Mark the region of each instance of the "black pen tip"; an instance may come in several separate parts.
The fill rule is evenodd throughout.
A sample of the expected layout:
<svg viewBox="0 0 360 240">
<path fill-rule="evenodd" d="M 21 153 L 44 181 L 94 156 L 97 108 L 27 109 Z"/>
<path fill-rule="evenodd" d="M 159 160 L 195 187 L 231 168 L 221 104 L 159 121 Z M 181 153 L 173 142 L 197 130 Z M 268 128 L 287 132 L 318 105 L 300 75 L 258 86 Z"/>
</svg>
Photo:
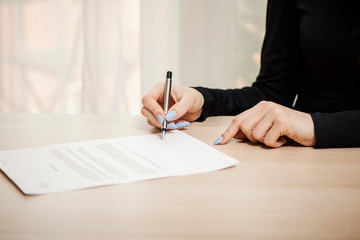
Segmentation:
<svg viewBox="0 0 360 240">
<path fill-rule="evenodd" d="M 173 72 L 169 71 L 168 70 L 166 78 L 172 78 L 172 73 Z"/>
</svg>

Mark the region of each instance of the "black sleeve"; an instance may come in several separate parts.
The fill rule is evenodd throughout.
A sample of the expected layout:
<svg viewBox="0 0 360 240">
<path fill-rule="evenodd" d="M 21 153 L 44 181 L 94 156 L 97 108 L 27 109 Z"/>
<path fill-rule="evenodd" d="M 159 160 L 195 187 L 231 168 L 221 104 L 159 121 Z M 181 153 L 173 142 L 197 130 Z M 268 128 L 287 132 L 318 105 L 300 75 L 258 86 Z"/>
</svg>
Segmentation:
<svg viewBox="0 0 360 240">
<path fill-rule="evenodd" d="M 299 39 L 299 29 L 296 9 L 292 4 L 292 0 L 269 0 L 267 8 L 266 33 L 264 40 L 261 57 L 261 69 L 256 81 L 252 86 L 241 89 L 230 89 L 224 90 L 199 87 L 195 87 L 204 97 L 205 101 L 202 114 L 198 120 L 203 122 L 208 116 L 225 115 L 236 115 L 252 107 L 262 100 L 272 101 L 291 108 L 296 93 L 295 86 L 296 78 L 299 76 L 298 72 L 301 65 L 300 61 L 301 51 Z"/>
<path fill-rule="evenodd" d="M 316 139 L 316 143 L 315 148 L 343 147 L 360 147 L 360 110 L 354 110 L 352 111 L 345 111 L 333 113 L 312 113 L 311 115 L 314 123 Z"/>
<path fill-rule="evenodd" d="M 204 103 L 202 113 L 197 121 L 204 121 L 207 117 L 211 116 L 226 115 L 236 115 L 240 113 L 245 110 L 250 108 L 260 101 L 263 100 L 269 100 L 266 96 L 261 90 L 256 87 L 247 87 L 240 89 L 229 89 L 225 90 L 219 89 L 212 89 L 201 87 L 193 87 L 197 90 L 203 95 L 204 99 Z"/>
</svg>

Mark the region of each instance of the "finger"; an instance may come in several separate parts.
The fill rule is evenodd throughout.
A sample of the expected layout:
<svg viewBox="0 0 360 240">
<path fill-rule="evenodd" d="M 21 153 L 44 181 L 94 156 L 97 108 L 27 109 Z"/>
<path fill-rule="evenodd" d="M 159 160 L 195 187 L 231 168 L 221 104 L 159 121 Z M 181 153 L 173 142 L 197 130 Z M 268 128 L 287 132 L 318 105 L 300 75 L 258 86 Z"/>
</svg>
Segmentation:
<svg viewBox="0 0 360 240">
<path fill-rule="evenodd" d="M 257 141 L 253 136 L 252 134 L 254 127 L 256 127 L 258 120 L 257 118 L 252 118 L 252 116 L 251 115 L 246 118 L 242 120 L 242 121 L 239 125 L 238 133 L 234 136 L 239 135 L 241 136 L 240 131 L 244 136 L 245 138 L 254 143 L 258 142 Z"/>
<path fill-rule="evenodd" d="M 239 131 L 240 125 L 242 120 L 241 119 L 240 115 L 239 115 L 234 118 L 233 119 L 229 126 L 223 133 L 220 138 L 218 138 L 215 142 L 222 138 L 221 141 L 216 144 L 225 144 L 231 140 Z"/>
<path fill-rule="evenodd" d="M 280 124 L 274 123 L 270 129 L 267 133 L 264 138 L 264 144 L 270 147 L 274 147 L 275 148 L 280 147 L 286 143 L 287 141 L 286 137 L 283 136 L 283 133 L 282 128 Z"/>
<path fill-rule="evenodd" d="M 233 136 L 233 138 L 241 140 L 248 140 L 248 139 L 244 133 L 240 130 Z"/>
<path fill-rule="evenodd" d="M 173 123 L 167 123 L 167 128 L 168 130 L 172 130 L 177 129 L 177 126 Z"/>
<path fill-rule="evenodd" d="M 266 127 L 268 127 L 267 131 L 271 125 L 272 120 L 269 116 L 269 112 L 270 112 L 273 106 L 272 102 L 262 101 L 252 108 L 241 114 L 244 115 L 244 119 L 240 125 L 240 129 L 246 136 L 251 142 L 255 143 L 262 140 L 266 133 Z M 261 131 L 254 134 L 254 130 L 257 129 L 259 124 L 262 124 L 261 128 L 257 130 L 261 130 Z M 267 126 L 269 123 L 270 120 L 270 126 Z M 265 118 L 266 118 L 265 122 L 263 122 Z M 263 125 L 265 123 L 267 123 L 267 125 Z"/>
<path fill-rule="evenodd" d="M 155 123 L 154 123 L 148 119 L 147 118 L 147 123 L 152 126 L 157 127 Z"/>
<path fill-rule="evenodd" d="M 189 126 L 190 124 L 190 122 L 186 121 L 182 121 L 175 123 L 175 124 L 177 128 L 177 129 L 181 129 Z"/>
<path fill-rule="evenodd" d="M 273 124 L 274 121 L 273 116 L 268 114 L 263 118 L 253 130 L 252 133 L 253 138 L 262 143 L 264 143 L 264 139 L 266 135 L 270 129 Z"/>
<path fill-rule="evenodd" d="M 197 91 L 197 90 L 190 88 L 185 88 L 177 87 L 173 89 L 172 94 L 173 92 L 172 98 L 174 99 L 174 103 L 170 109 L 168 110 L 170 111 L 174 111 L 176 112 L 176 116 L 175 120 L 180 119 L 188 120 L 189 121 L 194 121 L 200 116 L 202 107 L 204 102 L 202 94 Z"/>
<path fill-rule="evenodd" d="M 247 139 L 256 144 L 257 140 L 253 135 L 253 131 L 257 126 L 265 117 L 273 107 L 272 103 L 266 101 L 262 101 L 252 108 L 245 111 L 239 115 L 235 117 L 230 125 L 226 131 L 222 134 L 223 140 L 219 143 L 224 144 L 231 140 L 232 137 L 243 139 Z"/>
<path fill-rule="evenodd" d="M 233 137 L 234 138 L 240 140 L 248 140 L 248 139 L 245 134 L 244 134 L 240 131 L 236 133 Z M 222 135 L 214 141 L 214 145 L 222 144 L 226 144 L 229 140 L 228 139 L 225 143 L 223 140 L 224 140 L 224 136 Z M 231 138 L 230 139 L 231 141 Z"/>
<path fill-rule="evenodd" d="M 151 126 L 155 126 L 156 127 L 161 128 L 161 122 L 160 124 L 159 120 L 162 120 L 159 114 L 159 118 L 156 118 L 150 110 L 145 107 L 142 107 L 141 112 L 142 115 L 147 118 L 148 122 Z"/>
<path fill-rule="evenodd" d="M 172 118 L 167 117 L 167 120 L 170 121 L 176 120 L 181 118 L 182 117 L 188 112 L 190 104 L 189 105 L 189 100 L 182 98 L 181 100 L 177 102 L 169 109 L 168 114 Z"/>
<path fill-rule="evenodd" d="M 154 116 L 158 116 L 159 113 L 162 117 L 164 120 L 165 116 L 164 111 L 162 107 L 159 103 L 161 103 L 163 102 L 162 97 L 163 99 L 163 84 L 157 84 L 151 91 L 142 98 L 142 103 Z"/>
</svg>

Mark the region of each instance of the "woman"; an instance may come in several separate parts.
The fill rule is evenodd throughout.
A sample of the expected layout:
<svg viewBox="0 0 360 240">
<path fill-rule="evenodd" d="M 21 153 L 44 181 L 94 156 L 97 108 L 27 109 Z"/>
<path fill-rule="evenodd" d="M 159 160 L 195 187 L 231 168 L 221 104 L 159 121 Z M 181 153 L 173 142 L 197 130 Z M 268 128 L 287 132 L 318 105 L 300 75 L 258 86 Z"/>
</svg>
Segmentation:
<svg viewBox="0 0 360 240">
<path fill-rule="evenodd" d="M 225 144 L 233 138 L 259 142 L 271 147 L 280 147 L 290 139 L 302 145 L 320 148 L 331 147 L 360 147 L 360 0 L 343 1 L 335 0 L 268 0 L 266 30 L 262 51 L 260 74 L 252 86 L 239 89 L 220 90 L 201 87 L 187 88 L 174 86 L 172 92 L 174 103 L 165 119 L 176 122 L 168 127 L 181 128 L 187 126 L 192 121 L 204 121 L 208 116 L 225 115 L 237 115 L 229 126 L 214 144 Z M 159 127 L 165 115 L 160 105 L 163 98 L 163 84 L 157 84 L 143 99 L 142 114 L 147 118 L 150 125 Z"/>
</svg>

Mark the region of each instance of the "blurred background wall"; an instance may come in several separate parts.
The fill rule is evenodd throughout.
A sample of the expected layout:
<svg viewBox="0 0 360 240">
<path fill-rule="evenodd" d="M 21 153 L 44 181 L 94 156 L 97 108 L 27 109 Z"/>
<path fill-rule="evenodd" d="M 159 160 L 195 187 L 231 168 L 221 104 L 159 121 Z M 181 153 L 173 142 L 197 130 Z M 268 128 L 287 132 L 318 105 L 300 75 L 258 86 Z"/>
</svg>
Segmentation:
<svg viewBox="0 0 360 240">
<path fill-rule="evenodd" d="M 167 70 L 173 71 L 173 79 L 175 84 L 186 86 L 205 86 L 219 88 L 232 88 L 250 85 L 255 79 L 259 70 L 260 53 L 265 27 L 266 0 L 0 0 L 0 112 L 65 113 L 140 114 L 141 98 L 156 82 L 163 81 Z"/>
</svg>

